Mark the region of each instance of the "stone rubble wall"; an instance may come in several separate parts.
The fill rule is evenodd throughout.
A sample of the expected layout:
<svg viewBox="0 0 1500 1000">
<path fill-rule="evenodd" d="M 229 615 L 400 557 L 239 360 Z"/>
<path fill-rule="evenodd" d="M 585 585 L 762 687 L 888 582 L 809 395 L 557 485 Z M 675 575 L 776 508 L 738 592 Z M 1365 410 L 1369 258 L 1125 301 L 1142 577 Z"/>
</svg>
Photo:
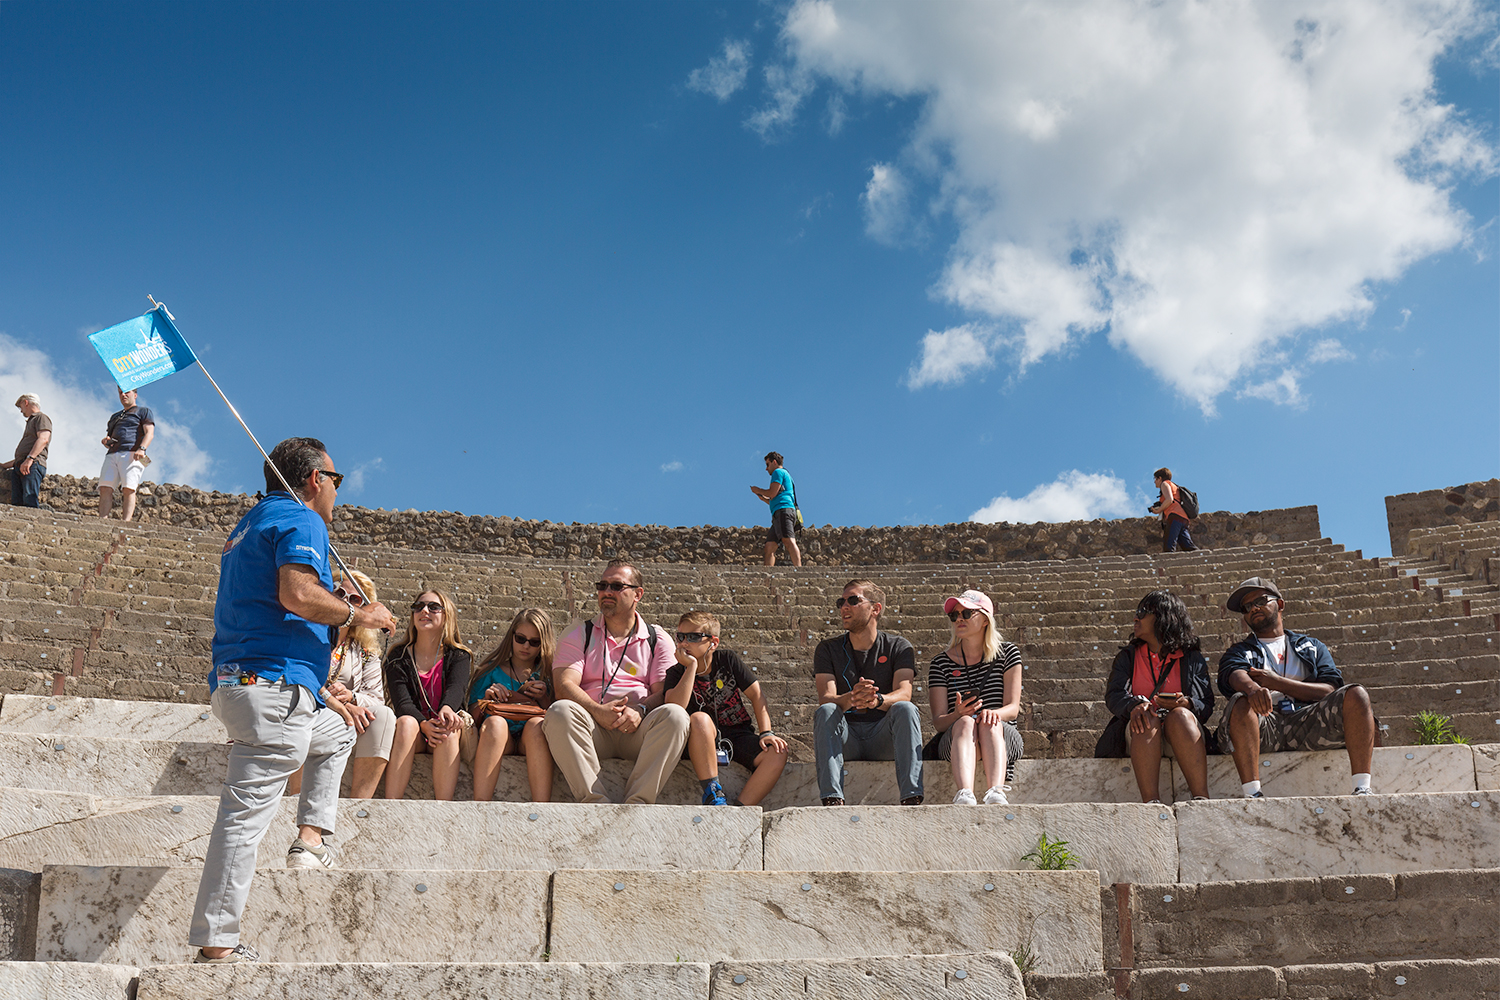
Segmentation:
<svg viewBox="0 0 1500 1000">
<path fill-rule="evenodd" d="M 335 510 L 334 542 L 517 557 L 594 561 L 623 556 L 642 562 L 755 565 L 762 561 L 766 527 L 570 524 L 448 512 L 389 511 L 342 505 Z M 805 562 L 814 565 L 879 565 L 921 563 L 977 563 L 1130 555 L 1161 551 L 1161 527 L 1157 517 L 1021 525 L 1008 523 L 872 527 L 808 527 L 799 537 Z M 1316 505 L 1268 511 L 1203 513 L 1193 524 L 1194 540 L 1208 548 L 1320 539 L 1321 533 Z M 138 492 L 137 520 L 228 533 L 256 498 L 147 481 Z M 88 515 L 97 509 L 97 480 L 49 475 L 43 483 L 42 501 L 56 511 Z M 8 481 L 0 490 L 0 499 L 8 499 Z"/>
<path fill-rule="evenodd" d="M 1412 529 L 1500 520 L 1500 479 L 1490 479 L 1451 487 L 1385 497 L 1392 555 L 1398 557 L 1408 554 L 1408 534 Z"/>
</svg>

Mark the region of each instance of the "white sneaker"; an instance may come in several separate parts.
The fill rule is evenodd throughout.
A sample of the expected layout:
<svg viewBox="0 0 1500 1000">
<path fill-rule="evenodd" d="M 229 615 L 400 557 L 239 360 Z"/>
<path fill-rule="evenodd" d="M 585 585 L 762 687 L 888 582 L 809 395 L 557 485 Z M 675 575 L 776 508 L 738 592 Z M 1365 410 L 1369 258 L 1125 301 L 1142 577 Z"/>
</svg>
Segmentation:
<svg viewBox="0 0 1500 1000">
<path fill-rule="evenodd" d="M 335 849 L 325 841 L 323 844 L 315 846 L 307 843 L 298 837 L 289 848 L 286 862 L 287 868 L 335 868 Z"/>
<path fill-rule="evenodd" d="M 977 800 L 973 791 L 969 789 L 960 789 L 953 798 L 953 804 L 974 805 L 978 805 Z"/>
<path fill-rule="evenodd" d="M 1000 786 L 994 786 L 987 790 L 983 799 L 983 803 L 989 805 L 1009 805 L 1008 800 L 1002 787 Z"/>
</svg>

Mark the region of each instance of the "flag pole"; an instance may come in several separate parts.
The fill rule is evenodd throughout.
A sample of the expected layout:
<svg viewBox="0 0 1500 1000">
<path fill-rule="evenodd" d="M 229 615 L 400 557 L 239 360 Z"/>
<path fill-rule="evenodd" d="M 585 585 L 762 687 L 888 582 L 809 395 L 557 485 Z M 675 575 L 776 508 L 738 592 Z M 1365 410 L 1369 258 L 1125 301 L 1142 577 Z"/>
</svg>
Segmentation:
<svg viewBox="0 0 1500 1000">
<path fill-rule="evenodd" d="M 257 449 L 261 454 L 280 482 L 299 504 L 307 506 L 265 450 L 236 409 L 203 364 L 200 356 L 196 361 L 203 373 Z M 347 581 L 351 583 L 365 601 L 369 603 L 369 598 L 340 555 L 330 539 L 329 549 Z M 175 324 L 175 319 L 164 304 L 158 302 L 148 293 L 148 299 L 155 309 L 159 309 Z"/>
</svg>

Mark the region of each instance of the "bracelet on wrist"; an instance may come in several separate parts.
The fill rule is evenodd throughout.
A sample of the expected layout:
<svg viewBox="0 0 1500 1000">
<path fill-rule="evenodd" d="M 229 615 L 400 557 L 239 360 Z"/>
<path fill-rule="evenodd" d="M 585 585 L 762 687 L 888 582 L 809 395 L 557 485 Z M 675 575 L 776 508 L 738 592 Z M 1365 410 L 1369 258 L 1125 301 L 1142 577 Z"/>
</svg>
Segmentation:
<svg viewBox="0 0 1500 1000">
<path fill-rule="evenodd" d="M 774 736 L 775 734 L 773 730 L 766 730 L 758 734 L 758 739 L 762 739 L 768 736 Z"/>
<path fill-rule="evenodd" d="M 348 606 L 348 616 L 340 627 L 345 628 L 349 627 L 355 619 L 356 611 L 352 603 L 346 602 Z"/>
</svg>

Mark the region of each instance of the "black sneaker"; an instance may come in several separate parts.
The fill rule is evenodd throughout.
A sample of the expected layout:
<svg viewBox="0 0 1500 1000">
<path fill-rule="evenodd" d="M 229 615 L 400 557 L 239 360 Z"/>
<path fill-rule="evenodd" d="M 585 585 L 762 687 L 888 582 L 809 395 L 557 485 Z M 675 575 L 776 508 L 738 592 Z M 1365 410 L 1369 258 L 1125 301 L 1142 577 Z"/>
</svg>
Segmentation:
<svg viewBox="0 0 1500 1000">
<path fill-rule="evenodd" d="M 219 958 L 210 958 L 205 955 L 201 948 L 197 950 L 192 964 L 221 964 L 254 963 L 259 961 L 258 953 L 252 948 L 244 944 L 237 944 L 231 952 Z"/>
<path fill-rule="evenodd" d="M 827 806 L 842 806 L 845 804 L 845 800 L 841 797 L 824 797 L 822 800 L 822 805 Z"/>
<path fill-rule="evenodd" d="M 906 806 L 918 806 L 922 804 L 925 796 L 917 795 L 901 800 L 901 805 Z"/>
</svg>

